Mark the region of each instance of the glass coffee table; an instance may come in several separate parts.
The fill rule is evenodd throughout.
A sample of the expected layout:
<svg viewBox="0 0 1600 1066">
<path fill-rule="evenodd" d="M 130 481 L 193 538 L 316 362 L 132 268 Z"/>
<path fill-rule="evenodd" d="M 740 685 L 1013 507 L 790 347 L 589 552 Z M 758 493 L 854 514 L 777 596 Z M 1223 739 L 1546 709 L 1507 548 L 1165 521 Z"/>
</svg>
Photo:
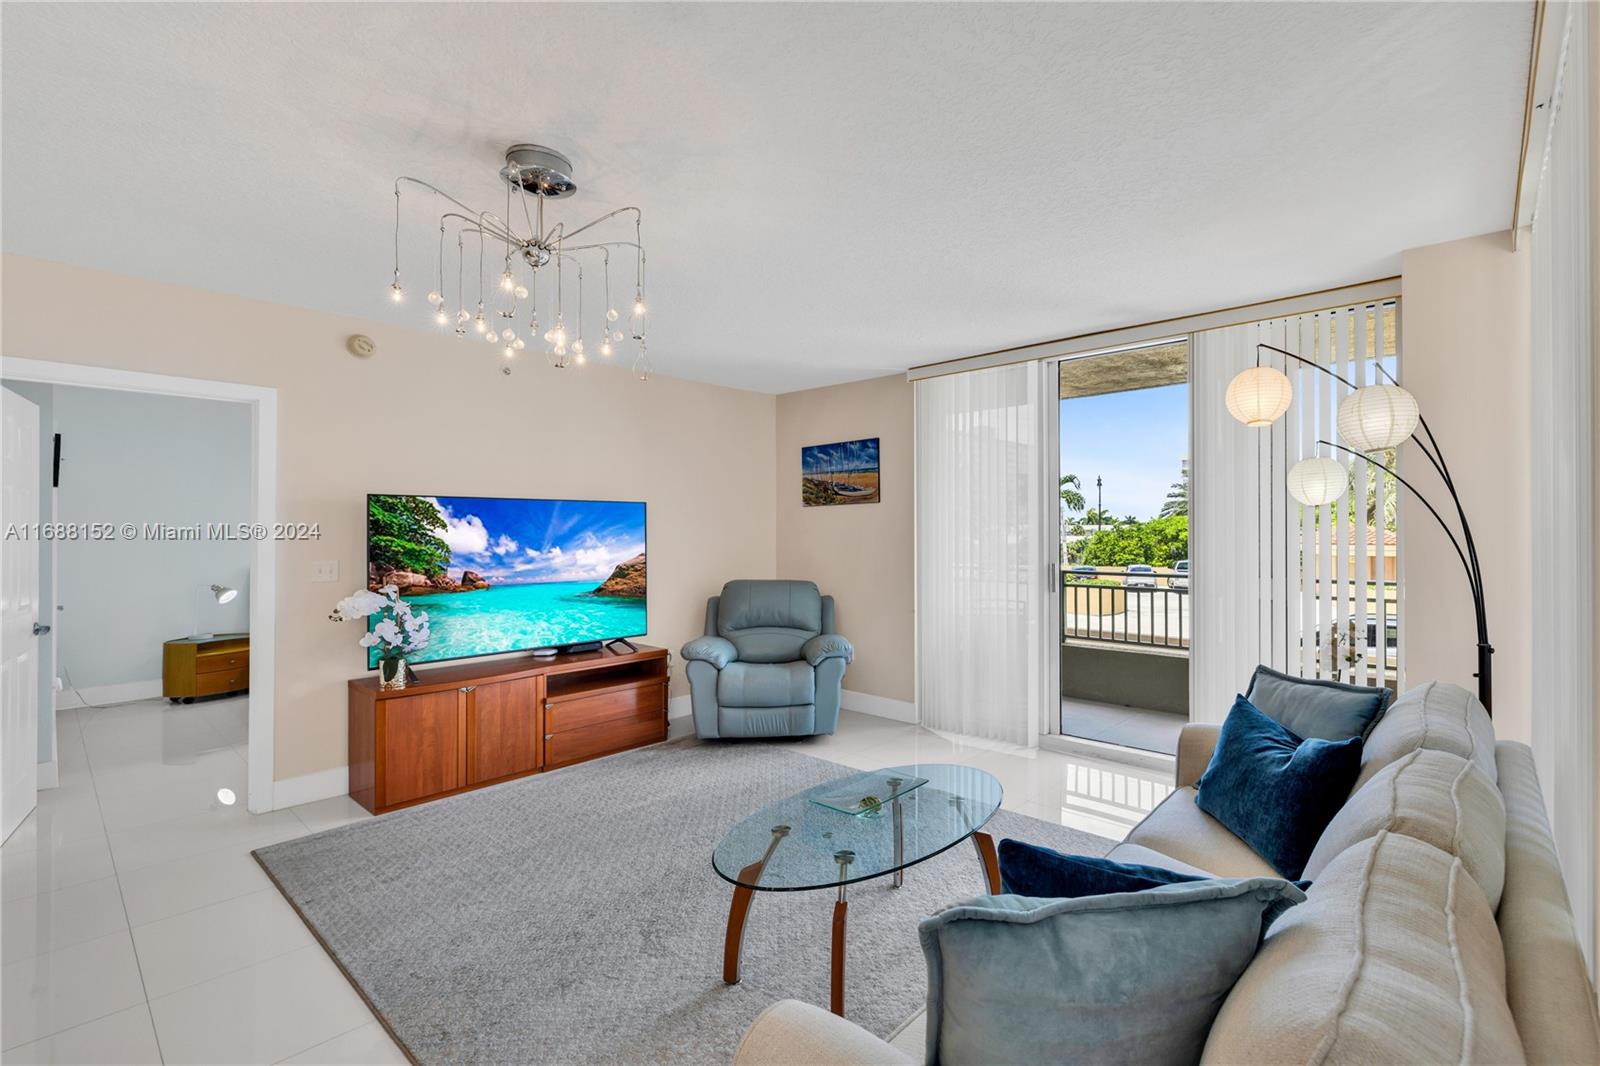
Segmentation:
<svg viewBox="0 0 1600 1066">
<path fill-rule="evenodd" d="M 739 983 L 744 927 L 755 892 L 837 889 L 833 912 L 831 960 L 831 1010 L 843 1015 L 847 885 L 891 875 L 893 888 L 902 886 L 906 869 L 971 838 L 992 895 L 1001 891 L 995 843 L 982 829 L 1002 803 L 1003 788 L 991 774 L 973 767 L 950 764 L 919 764 L 870 771 L 818 785 L 765 807 L 736 825 L 714 849 L 713 869 L 734 886 L 725 940 L 724 982 Z"/>
</svg>

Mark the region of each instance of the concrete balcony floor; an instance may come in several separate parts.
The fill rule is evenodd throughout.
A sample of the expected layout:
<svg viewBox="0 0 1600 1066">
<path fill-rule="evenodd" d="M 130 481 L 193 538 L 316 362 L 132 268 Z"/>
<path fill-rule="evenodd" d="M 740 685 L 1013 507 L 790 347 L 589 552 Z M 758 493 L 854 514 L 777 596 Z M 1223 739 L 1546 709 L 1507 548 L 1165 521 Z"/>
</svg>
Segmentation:
<svg viewBox="0 0 1600 1066">
<path fill-rule="evenodd" d="M 1175 756 L 1180 730 L 1187 721 L 1186 716 L 1172 712 L 1114 705 L 1067 697 L 1061 699 L 1061 732 L 1067 736 Z"/>
</svg>

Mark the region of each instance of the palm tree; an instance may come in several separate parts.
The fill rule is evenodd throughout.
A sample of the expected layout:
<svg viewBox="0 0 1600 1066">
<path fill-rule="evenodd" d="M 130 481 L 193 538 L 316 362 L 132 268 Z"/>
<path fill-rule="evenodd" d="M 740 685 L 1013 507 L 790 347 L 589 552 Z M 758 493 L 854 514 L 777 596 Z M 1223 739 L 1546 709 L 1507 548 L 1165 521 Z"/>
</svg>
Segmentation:
<svg viewBox="0 0 1600 1066">
<path fill-rule="evenodd" d="M 1077 474 L 1067 474 L 1060 477 L 1060 497 L 1062 505 L 1068 512 L 1079 513 L 1085 511 L 1086 501 L 1081 492 L 1081 482 Z"/>
<path fill-rule="evenodd" d="M 1186 479 L 1179 482 L 1173 483 L 1160 511 L 1160 517 L 1166 517 L 1188 514 L 1188 483 Z"/>
<path fill-rule="evenodd" d="M 1092 525 L 1098 527 L 1116 525 L 1117 518 L 1108 511 L 1093 509 L 1088 509 L 1085 513 L 1082 520 L 1085 526 Z"/>
</svg>

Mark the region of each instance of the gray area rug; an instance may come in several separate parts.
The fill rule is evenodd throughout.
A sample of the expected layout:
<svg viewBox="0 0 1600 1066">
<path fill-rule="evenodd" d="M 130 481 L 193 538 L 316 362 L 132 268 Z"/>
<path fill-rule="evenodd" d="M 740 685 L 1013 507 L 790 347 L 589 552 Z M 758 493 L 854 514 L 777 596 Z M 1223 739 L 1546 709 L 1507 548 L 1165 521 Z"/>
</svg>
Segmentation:
<svg viewBox="0 0 1600 1066">
<path fill-rule="evenodd" d="M 257 850 L 255 856 L 408 1054 L 420 1063 L 728 1063 L 747 1024 L 781 997 L 827 1005 L 832 892 L 758 892 L 748 922 L 741 984 L 729 987 L 721 982 L 722 947 L 732 888 L 712 871 L 711 851 L 727 830 L 763 805 L 817 783 L 858 771 L 799 753 L 797 743 L 676 743 L 651 747 L 469 793 Z M 986 891 L 974 849 L 963 844 L 912 868 L 898 891 L 883 877 L 851 888 L 846 1017 L 885 1037 L 922 1006 L 927 976 L 915 926 L 923 916 Z M 1112 841 L 1002 810 L 987 830 L 1078 853 L 1104 854 Z"/>
</svg>

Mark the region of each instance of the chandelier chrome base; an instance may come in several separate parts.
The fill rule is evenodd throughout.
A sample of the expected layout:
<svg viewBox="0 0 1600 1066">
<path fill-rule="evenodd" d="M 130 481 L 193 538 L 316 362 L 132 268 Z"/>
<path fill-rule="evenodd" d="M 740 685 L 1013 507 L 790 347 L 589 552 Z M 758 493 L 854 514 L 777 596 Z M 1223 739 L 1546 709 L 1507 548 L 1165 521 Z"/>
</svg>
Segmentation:
<svg viewBox="0 0 1600 1066">
<path fill-rule="evenodd" d="M 523 143 L 513 145 L 505 151 L 506 165 L 499 171 L 502 178 L 514 187 L 552 199 L 566 198 L 576 192 L 577 187 L 571 176 L 572 165 L 569 159 L 560 153 L 541 145 Z"/>
</svg>

